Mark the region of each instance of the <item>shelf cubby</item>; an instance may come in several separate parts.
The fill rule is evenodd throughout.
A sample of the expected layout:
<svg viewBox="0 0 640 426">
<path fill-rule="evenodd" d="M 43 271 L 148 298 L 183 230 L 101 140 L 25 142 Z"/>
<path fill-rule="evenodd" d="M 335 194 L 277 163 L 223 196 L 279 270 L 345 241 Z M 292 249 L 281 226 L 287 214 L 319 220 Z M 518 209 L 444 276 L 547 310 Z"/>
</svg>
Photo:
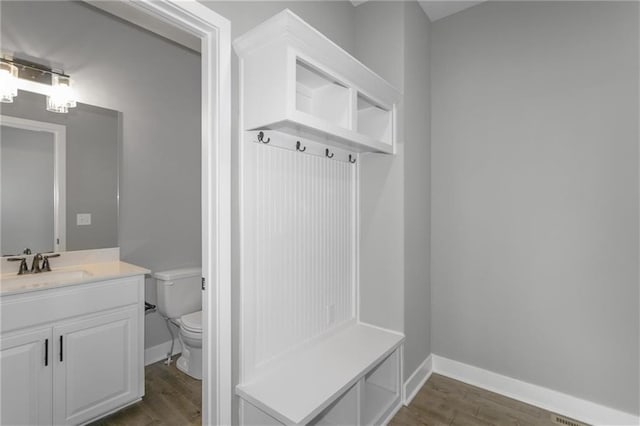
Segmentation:
<svg viewBox="0 0 640 426">
<path fill-rule="evenodd" d="M 391 145 L 393 132 L 393 117 L 392 110 L 385 108 L 361 94 L 358 94 L 357 103 L 357 132 L 365 135 L 375 140 Z"/>
<path fill-rule="evenodd" d="M 371 371 L 365 375 L 362 386 L 361 405 L 361 411 L 362 424 L 368 425 L 373 424 L 380 420 L 396 401 L 399 396 L 399 368 L 398 351 L 395 351 Z"/>
<path fill-rule="evenodd" d="M 329 76 L 322 73 L 308 64 L 300 60 L 296 60 L 296 108 L 297 110 L 325 120 L 330 123 L 348 129 L 350 120 L 350 89 Z"/>
<path fill-rule="evenodd" d="M 338 400 L 333 403 L 312 421 L 308 424 L 311 426 L 331 426 L 354 425 L 358 425 L 358 404 L 359 392 L 358 385 L 355 385 L 341 396 Z"/>
</svg>

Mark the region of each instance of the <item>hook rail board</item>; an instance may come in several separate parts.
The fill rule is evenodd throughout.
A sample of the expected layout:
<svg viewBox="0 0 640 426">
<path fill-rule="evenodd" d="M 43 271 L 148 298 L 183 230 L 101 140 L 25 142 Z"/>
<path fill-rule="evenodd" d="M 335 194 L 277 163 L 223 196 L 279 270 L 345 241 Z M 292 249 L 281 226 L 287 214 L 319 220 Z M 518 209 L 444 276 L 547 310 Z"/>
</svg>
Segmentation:
<svg viewBox="0 0 640 426">
<path fill-rule="evenodd" d="M 357 160 L 358 154 L 341 148 L 337 148 L 332 145 L 328 149 L 326 144 L 314 140 L 301 137 L 297 137 L 291 134 L 274 131 L 260 131 L 258 132 L 246 132 L 249 140 L 258 144 L 297 152 L 342 162 L 346 162 L 351 164 L 355 164 Z"/>
</svg>

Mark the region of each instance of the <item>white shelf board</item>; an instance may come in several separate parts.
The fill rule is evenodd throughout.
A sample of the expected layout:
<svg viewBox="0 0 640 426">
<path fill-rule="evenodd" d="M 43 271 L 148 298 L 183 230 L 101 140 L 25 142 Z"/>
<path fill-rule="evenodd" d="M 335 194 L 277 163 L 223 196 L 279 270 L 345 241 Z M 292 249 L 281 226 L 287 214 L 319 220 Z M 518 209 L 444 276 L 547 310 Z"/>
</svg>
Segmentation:
<svg viewBox="0 0 640 426">
<path fill-rule="evenodd" d="M 392 352 L 404 341 L 404 335 L 361 323 L 347 327 L 321 340 L 316 344 L 288 357 L 276 367 L 251 382 L 238 385 L 235 390 L 239 396 L 285 424 L 305 424 L 309 422 L 343 393 L 368 371 Z"/>
<path fill-rule="evenodd" d="M 338 147 L 353 152 L 368 152 L 393 153 L 393 146 L 389 144 L 378 141 L 366 135 L 344 128 L 308 114 L 302 111 L 295 111 L 291 114 L 292 119 L 269 123 L 245 129 L 249 131 L 262 130 L 268 129 L 279 131 L 314 140 L 320 143 Z"/>
</svg>

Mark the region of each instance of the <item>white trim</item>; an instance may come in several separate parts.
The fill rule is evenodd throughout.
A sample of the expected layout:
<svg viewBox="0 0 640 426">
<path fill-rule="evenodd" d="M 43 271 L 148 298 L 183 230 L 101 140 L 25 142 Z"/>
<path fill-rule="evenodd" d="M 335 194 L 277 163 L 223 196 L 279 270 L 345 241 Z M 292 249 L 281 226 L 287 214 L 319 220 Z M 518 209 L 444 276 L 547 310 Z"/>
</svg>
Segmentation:
<svg viewBox="0 0 640 426">
<path fill-rule="evenodd" d="M 432 354 L 434 372 L 523 402 L 572 418 L 594 425 L 636 425 L 640 424 L 640 418 L 637 416 L 543 387 L 515 379 L 473 366 Z"/>
<path fill-rule="evenodd" d="M 404 405 L 408 406 L 433 373 L 433 368 L 432 355 L 430 354 L 416 369 L 404 383 L 403 396 Z"/>
<path fill-rule="evenodd" d="M 89 0 L 83 0 L 97 8 L 117 17 L 122 18 L 136 25 L 161 36 L 185 47 L 196 52 L 200 53 L 201 43 L 200 38 L 188 33 L 177 27 L 157 19 L 137 9 L 132 8 L 128 3 L 117 1 Z"/>
<path fill-rule="evenodd" d="M 159 361 L 165 360 L 170 349 L 171 345 L 171 341 L 169 341 L 144 349 L 144 362 L 145 366 L 155 363 Z M 182 351 L 180 340 L 177 337 L 173 340 L 175 341 L 174 348 L 172 355 L 176 355 L 181 353 Z"/>
<path fill-rule="evenodd" d="M 52 133 L 54 137 L 54 175 L 53 184 L 54 188 L 53 192 L 54 202 L 54 224 L 53 247 L 55 252 L 65 251 L 66 247 L 66 126 L 62 125 L 10 116 L 6 115 L 0 115 L 0 122 L 2 125 L 31 131 Z"/>
<path fill-rule="evenodd" d="M 231 302 L 231 235 L 231 124 L 231 29 L 229 21 L 196 0 L 123 0 L 132 6 L 199 38 L 201 43 L 202 167 L 202 274 L 207 283 L 203 295 L 203 368 L 202 423 L 206 425 L 219 424 L 231 424 L 232 413 Z"/>
</svg>

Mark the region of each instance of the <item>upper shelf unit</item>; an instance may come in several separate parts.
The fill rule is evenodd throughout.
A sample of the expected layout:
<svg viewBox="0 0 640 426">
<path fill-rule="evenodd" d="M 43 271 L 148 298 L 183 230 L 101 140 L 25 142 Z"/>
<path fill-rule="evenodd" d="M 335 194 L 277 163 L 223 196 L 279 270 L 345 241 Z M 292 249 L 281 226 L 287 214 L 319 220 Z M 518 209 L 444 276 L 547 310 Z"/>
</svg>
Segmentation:
<svg viewBox="0 0 640 426">
<path fill-rule="evenodd" d="M 271 18 L 235 40 L 234 47 L 240 58 L 241 88 L 241 97 L 243 105 L 243 124 L 244 130 L 273 129 L 291 133 L 319 140 L 325 143 L 341 146 L 352 151 L 394 153 L 396 128 L 395 120 L 396 106 L 400 98 L 399 91 L 325 36 L 287 9 Z"/>
</svg>

